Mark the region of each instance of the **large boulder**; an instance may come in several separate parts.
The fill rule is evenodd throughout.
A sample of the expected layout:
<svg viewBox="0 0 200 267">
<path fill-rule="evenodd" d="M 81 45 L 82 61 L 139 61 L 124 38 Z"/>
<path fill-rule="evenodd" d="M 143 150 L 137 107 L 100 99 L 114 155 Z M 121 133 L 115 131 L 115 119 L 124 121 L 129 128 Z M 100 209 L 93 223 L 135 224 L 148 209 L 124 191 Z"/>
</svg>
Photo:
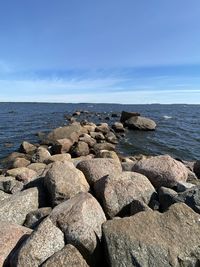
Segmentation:
<svg viewBox="0 0 200 267">
<path fill-rule="evenodd" d="M 25 239 L 30 233 L 31 235 L 32 230 L 22 226 L 16 224 L 5 222 L 0 221 L 0 266 L 6 266 L 7 261 L 6 263 L 7 258 L 12 251 L 20 240 Z"/>
<path fill-rule="evenodd" d="M 80 192 L 85 192 L 89 191 L 89 186 L 87 182 L 83 173 L 79 170 L 75 168 L 72 162 L 60 162 L 58 161 L 53 163 L 46 174 L 44 182 L 47 189 L 50 195 L 52 203 L 53 206 L 57 205 L 63 201 L 68 199 L 74 196 Z"/>
<path fill-rule="evenodd" d="M 161 155 L 163 156 L 158 156 L 152 157 L 148 159 L 144 159 L 139 161 L 133 166 L 132 171 L 134 171 L 142 174 L 146 176 L 151 182 L 154 186 L 156 188 L 158 188 L 162 186 L 169 187 L 174 187 L 180 181 L 186 181 L 188 177 L 188 171 L 187 169 L 181 162 L 177 161 L 168 155 Z"/>
<path fill-rule="evenodd" d="M 68 244 L 61 250 L 57 252 L 48 259 L 41 267 L 89 267 L 84 259 L 78 250 L 73 246 L 69 244 Z"/>
<path fill-rule="evenodd" d="M 107 176 L 97 181 L 94 185 L 94 189 L 97 196 L 100 200 L 103 206 L 105 212 L 110 219 L 116 216 L 121 216 L 130 215 L 130 206 L 133 200 L 139 200 L 143 202 L 148 205 L 151 201 L 157 195 L 155 189 L 147 178 L 143 175 L 138 173 L 132 172 L 123 172 L 115 176 Z"/>
<path fill-rule="evenodd" d="M 135 117 L 141 116 L 140 115 L 140 113 L 136 112 L 132 112 L 122 111 L 120 119 L 121 120 L 119 121 L 123 123 L 130 118 Z"/>
<path fill-rule="evenodd" d="M 124 122 L 124 126 L 128 128 L 128 129 L 135 130 L 155 130 L 156 126 L 156 123 L 152 120 L 151 119 L 139 116 L 135 116 L 130 118 Z"/>
<path fill-rule="evenodd" d="M 100 205 L 97 201 L 91 194 L 87 193 L 81 193 L 55 207 L 50 215 L 51 220 L 57 225 L 59 225 L 60 229 L 64 232 L 65 236 L 66 243 L 69 243 L 75 246 L 81 253 L 87 261 L 93 263 L 97 263 L 100 258 L 100 243 L 102 233 L 101 228 L 102 223 L 106 221 L 104 213 Z"/>
<path fill-rule="evenodd" d="M 21 224 L 21 226 L 24 222 L 27 214 L 32 211 L 36 210 L 38 207 L 38 190 L 35 188 L 32 188 L 19 192 L 13 195 L 8 195 L 8 197 L 0 202 L 0 221 L 5 221 L 13 223 Z"/>
<path fill-rule="evenodd" d="M 21 168 L 16 168 L 8 170 L 7 170 L 6 174 L 9 176 L 13 176 L 14 177 L 18 180 L 24 182 L 22 183 L 27 183 L 35 179 L 36 177 L 37 179 L 37 173 L 33 170 L 30 169 L 26 167 L 19 167 Z"/>
<path fill-rule="evenodd" d="M 160 213 L 156 211 L 149 211 L 137 213 L 136 215 L 126 218 L 107 221 L 103 226 L 103 233 L 106 245 L 108 260 L 111 267 L 120 266 L 124 266 L 129 267 L 133 266 L 137 267 L 142 266 L 160 267 L 161 266 L 170 267 L 193 266 L 198 266 L 200 261 L 200 249 L 199 245 L 200 241 L 200 216 L 184 204 L 173 204 L 167 212 L 163 213 Z"/>
<path fill-rule="evenodd" d="M 97 181 L 103 177 L 109 175 L 117 175 L 121 172 L 122 172 L 121 164 L 118 162 L 112 159 L 104 158 L 96 158 L 94 159 L 88 160 L 84 160 L 79 163 L 78 162 L 77 168 L 83 172 L 89 184 L 92 185 Z"/>
<path fill-rule="evenodd" d="M 10 261 L 11 263 L 11 267 L 15 267 L 19 266 L 24 267 L 38 267 L 47 259 L 52 255 L 63 248 L 65 243 L 64 242 L 64 236 L 60 229 L 53 224 L 49 218 L 46 218 L 38 227 L 24 243 L 22 243 L 21 247 L 15 252 Z"/>
</svg>

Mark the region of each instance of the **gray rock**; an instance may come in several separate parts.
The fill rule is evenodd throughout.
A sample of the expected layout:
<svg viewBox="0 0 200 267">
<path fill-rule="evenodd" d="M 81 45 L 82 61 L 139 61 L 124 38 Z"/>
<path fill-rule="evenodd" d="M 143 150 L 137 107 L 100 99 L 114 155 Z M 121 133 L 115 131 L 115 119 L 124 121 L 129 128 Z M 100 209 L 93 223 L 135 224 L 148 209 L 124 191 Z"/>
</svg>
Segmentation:
<svg viewBox="0 0 200 267">
<path fill-rule="evenodd" d="M 10 176 L 0 176 L 0 190 L 2 190 L 7 193 L 15 193 L 22 190 L 23 186 L 23 183 L 19 181 L 17 181 L 14 177 Z"/>
<path fill-rule="evenodd" d="M 24 227 L 25 226 L 32 229 L 36 228 L 41 222 L 43 220 L 51 213 L 52 209 L 51 207 L 45 207 L 38 209 L 27 214 L 26 219 L 24 223 Z"/>
<path fill-rule="evenodd" d="M 125 129 L 122 123 L 118 122 L 116 122 L 112 125 L 112 129 L 117 133 L 124 133 L 125 131 Z"/>
<path fill-rule="evenodd" d="M 176 191 L 178 192 L 182 192 L 186 191 L 186 190 L 191 188 L 195 186 L 194 184 L 186 182 L 181 182 L 183 181 L 179 182 L 178 182 L 176 187 Z"/>
<path fill-rule="evenodd" d="M 48 166 L 44 163 L 33 163 L 27 166 L 27 168 L 28 168 L 35 171 L 37 174 L 37 176 L 39 176 L 43 175 L 44 171 L 45 173 L 45 168 Z"/>
<path fill-rule="evenodd" d="M 32 162 L 35 163 L 44 163 L 51 155 L 47 149 L 43 147 L 39 147 L 35 152 L 32 157 Z"/>
<path fill-rule="evenodd" d="M 108 221 L 103 224 L 103 233 L 106 245 L 108 260 L 111 267 L 122 266 L 130 267 L 135 266 L 135 267 L 144 266 L 159 267 L 163 266 L 167 267 L 198 266 L 200 261 L 200 250 L 199 246 L 200 238 L 200 216 L 197 214 L 184 204 L 173 204 L 168 211 L 162 214 L 156 211 L 149 211 L 137 213 L 136 215 L 126 218 Z"/>
<path fill-rule="evenodd" d="M 101 150 L 100 150 L 98 154 L 95 156 L 98 158 L 108 158 L 112 159 L 118 163 L 119 164 L 121 164 L 120 160 L 116 152 L 115 151 Z"/>
<path fill-rule="evenodd" d="M 79 139 L 79 140 L 84 142 L 88 144 L 90 146 L 88 147 L 92 147 L 96 144 L 96 140 L 93 138 L 88 134 L 84 134 L 80 136 Z"/>
<path fill-rule="evenodd" d="M 146 211 L 152 210 L 151 209 L 144 201 L 140 200 L 133 200 L 130 207 L 130 215 L 134 215 L 139 212 Z"/>
<path fill-rule="evenodd" d="M 45 161 L 46 164 L 48 164 L 58 161 L 71 161 L 71 155 L 68 153 L 64 153 L 66 154 L 58 154 L 51 156 L 46 160 Z"/>
<path fill-rule="evenodd" d="M 120 119 L 120 123 L 121 121 L 122 123 L 129 119 L 129 118 L 137 116 L 140 116 L 140 113 L 136 112 L 132 112 L 122 111 Z"/>
<path fill-rule="evenodd" d="M 91 138 L 92 138 L 99 141 L 100 140 L 105 140 L 105 136 L 100 132 L 90 132 L 90 134 Z"/>
<path fill-rule="evenodd" d="M 132 117 L 125 121 L 124 124 L 125 127 L 128 127 L 128 129 L 135 130 L 155 130 L 156 127 L 156 123 L 152 120 L 151 119 L 139 116 L 136 116 Z"/>
<path fill-rule="evenodd" d="M 7 170 L 6 174 L 9 176 L 13 176 L 14 177 L 18 180 L 24 182 L 22 183 L 27 183 L 37 178 L 37 173 L 33 170 L 30 169 L 26 167 L 19 167 L 21 168 L 16 168 L 8 170 Z"/>
<path fill-rule="evenodd" d="M 69 152 L 73 144 L 73 141 L 72 140 L 68 138 L 63 138 L 65 139 L 60 139 L 54 142 L 56 143 L 52 146 L 51 150 L 53 153 L 54 154 L 61 154 Z"/>
<path fill-rule="evenodd" d="M 115 145 L 107 142 L 102 142 L 104 143 L 98 143 L 93 146 L 93 150 L 95 154 L 98 154 L 100 150 L 105 150 L 114 151 L 115 149 Z"/>
<path fill-rule="evenodd" d="M 74 167 L 73 163 L 65 161 L 66 162 L 56 162 L 52 164 L 50 168 L 45 177 L 44 183 L 49 193 L 51 198 L 52 204 L 54 206 L 74 196 L 80 192 L 85 192 L 89 191 L 89 186 L 87 182 L 83 173 L 79 170 Z"/>
<path fill-rule="evenodd" d="M 84 156 L 88 155 L 90 151 L 89 148 L 88 144 L 86 142 L 80 141 L 72 148 L 71 153 L 73 157 L 77 157 Z"/>
<path fill-rule="evenodd" d="M 155 198 L 157 194 L 154 188 L 150 182 L 145 176 L 138 173 L 130 172 L 123 172 L 115 176 L 107 176 L 97 181 L 94 185 L 95 194 L 100 200 L 103 206 L 105 212 L 110 219 L 116 216 L 126 216 L 130 214 L 130 206 L 133 200 L 138 200 L 143 201 L 146 205 L 150 204 L 151 200 Z"/>
<path fill-rule="evenodd" d="M 78 250 L 73 246 L 69 244 L 68 244 L 61 250 L 56 253 L 47 260 L 41 267 L 89 267 L 84 259 Z"/>
<path fill-rule="evenodd" d="M 106 134 L 105 137 L 106 141 L 107 141 L 113 144 L 117 144 L 118 143 L 118 139 L 117 138 L 113 132 L 110 132 Z"/>
<path fill-rule="evenodd" d="M 102 123 L 98 125 L 95 129 L 96 132 L 100 132 L 104 134 L 106 134 L 110 132 L 110 129 L 107 123 Z"/>
<path fill-rule="evenodd" d="M 35 187 L 30 189 L 17 193 L 14 195 L 10 195 L 10 197 L 0 201 L 0 220 L 3 221 L 20 224 L 22 225 L 24 222 L 27 214 L 32 211 L 36 210 L 38 207 L 38 191 Z"/>
<path fill-rule="evenodd" d="M 62 249 L 64 246 L 64 236 L 60 229 L 53 224 L 49 218 L 46 218 L 40 225 L 22 245 L 17 252 L 16 251 L 11 260 L 11 267 L 18 267 L 16 266 L 25 267 L 36 267 L 40 266 L 43 262 L 55 253 Z"/>
<path fill-rule="evenodd" d="M 158 188 L 162 186 L 167 187 L 172 187 L 176 186 L 178 182 L 182 181 L 186 181 L 188 177 L 188 171 L 186 167 L 180 162 L 175 160 L 171 157 L 168 155 L 161 155 L 163 156 L 158 156 L 152 157 L 148 159 L 144 159 L 139 161 L 134 165 L 132 170 L 136 172 L 138 172 L 146 176 L 151 182 L 154 186 L 156 188 Z"/>
<path fill-rule="evenodd" d="M 112 159 L 102 158 L 95 158 L 97 159 L 85 160 L 80 162 L 77 166 L 77 168 L 83 172 L 89 184 L 92 185 L 97 181 L 103 177 L 109 175 L 117 175 L 122 172 L 121 164 Z"/>
<path fill-rule="evenodd" d="M 9 266 L 7 265 L 8 261 L 8 257 L 9 255 L 16 246 L 19 241 L 26 238 L 27 236 L 31 234 L 32 230 L 22 226 L 16 224 L 5 222 L 0 221 L 0 266 Z"/>
<path fill-rule="evenodd" d="M 200 160 L 197 160 L 194 164 L 194 172 L 199 179 L 200 179 Z"/>
<path fill-rule="evenodd" d="M 20 150 L 19 148 L 20 152 L 27 154 L 32 154 L 37 148 L 36 146 L 26 141 L 23 141 L 21 145 L 20 146 Z"/>
<path fill-rule="evenodd" d="M 12 166 L 12 168 L 14 168 L 27 167 L 30 163 L 30 161 L 24 158 L 17 158 L 13 161 Z"/>
<path fill-rule="evenodd" d="M 101 228 L 102 223 L 106 221 L 104 213 L 100 205 L 97 201 L 91 194 L 87 193 L 81 193 L 55 207 L 50 215 L 50 217 L 55 224 L 59 225 L 60 229 L 64 232 L 66 242 L 71 244 L 75 246 L 81 253 L 87 261 L 92 263 L 96 263 L 101 260 L 100 249 L 100 243 L 102 233 Z"/>
</svg>

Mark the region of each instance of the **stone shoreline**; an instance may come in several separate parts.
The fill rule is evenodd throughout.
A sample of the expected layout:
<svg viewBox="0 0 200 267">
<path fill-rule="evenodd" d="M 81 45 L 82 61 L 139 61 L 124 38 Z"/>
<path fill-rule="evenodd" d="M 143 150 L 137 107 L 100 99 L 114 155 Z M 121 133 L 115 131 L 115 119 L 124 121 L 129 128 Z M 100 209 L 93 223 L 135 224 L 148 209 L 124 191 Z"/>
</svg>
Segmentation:
<svg viewBox="0 0 200 267">
<path fill-rule="evenodd" d="M 11 153 L 4 161 L 5 168 L 1 170 L 0 181 L 0 266 L 21 266 L 25 267 L 40 266 L 47 267 L 66 266 L 70 267 L 79 266 L 103 266 L 107 267 L 128 266 L 156 266 L 185 266 L 200 266 L 200 186 L 199 182 L 200 174 L 200 161 L 188 162 L 174 159 L 168 155 L 154 156 L 146 156 L 142 155 L 123 157 L 117 153 L 116 146 L 120 139 L 124 137 L 127 130 L 156 130 L 156 123 L 133 112 L 122 112 L 120 120 L 113 114 L 117 121 L 110 127 L 106 122 L 98 124 L 84 120 L 77 122 L 77 118 L 88 111 L 78 111 L 68 118 L 70 125 L 55 129 L 47 135 L 40 135 L 41 140 L 40 144 L 33 144 L 23 141 L 18 151 Z"/>
</svg>

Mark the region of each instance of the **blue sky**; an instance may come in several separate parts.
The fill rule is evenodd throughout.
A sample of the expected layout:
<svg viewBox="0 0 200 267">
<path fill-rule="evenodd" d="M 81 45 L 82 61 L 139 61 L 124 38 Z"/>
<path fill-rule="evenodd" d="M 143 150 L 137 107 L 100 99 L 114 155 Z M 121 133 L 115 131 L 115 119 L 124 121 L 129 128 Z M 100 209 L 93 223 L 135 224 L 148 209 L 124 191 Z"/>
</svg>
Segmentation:
<svg viewBox="0 0 200 267">
<path fill-rule="evenodd" d="M 11 0 L 0 0 L 0 101 L 30 101 L 53 102 L 92 102 L 141 103 L 200 103 L 200 0 L 169 0 L 165 1 L 153 0 L 103 0 L 99 1 L 89 0 L 61 0 L 57 1 L 37 0 L 32 1 L 22 0 L 15 1 Z"/>
</svg>

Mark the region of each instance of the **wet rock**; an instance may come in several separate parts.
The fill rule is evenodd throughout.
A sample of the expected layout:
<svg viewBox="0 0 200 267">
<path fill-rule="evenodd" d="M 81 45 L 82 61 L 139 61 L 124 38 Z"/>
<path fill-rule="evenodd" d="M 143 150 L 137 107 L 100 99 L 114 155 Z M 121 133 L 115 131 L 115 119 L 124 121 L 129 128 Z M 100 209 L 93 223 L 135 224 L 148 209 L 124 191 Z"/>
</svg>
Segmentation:
<svg viewBox="0 0 200 267">
<path fill-rule="evenodd" d="M 121 115 L 120 122 L 124 123 L 125 121 L 133 117 L 137 117 L 140 116 L 140 113 L 136 112 L 132 112 L 122 111 Z"/>
<path fill-rule="evenodd" d="M 188 177 L 188 171 L 187 169 L 182 163 L 175 160 L 171 157 L 168 155 L 161 155 L 163 156 L 159 156 L 151 157 L 151 158 L 138 161 L 133 167 L 132 171 L 138 172 L 146 176 L 151 182 L 154 186 L 156 188 L 158 188 L 162 186 L 168 187 L 172 187 L 176 186 L 177 183 L 181 181 L 186 181 Z"/>
<path fill-rule="evenodd" d="M 71 161 L 71 155 L 68 153 L 64 154 L 58 154 L 51 156 L 46 160 L 45 161 L 46 164 L 48 164 L 58 161 Z"/>
<path fill-rule="evenodd" d="M 3 221 L 20 224 L 22 225 L 24 222 L 27 214 L 32 211 L 36 210 L 38 207 L 38 191 L 36 188 L 32 188 L 21 192 L 19 192 L 13 195 L 8 195 L 11 196 L 1 201 L 0 202 L 0 220 Z"/>
<path fill-rule="evenodd" d="M 110 132 L 106 134 L 105 137 L 106 141 L 107 141 L 113 144 L 117 144 L 118 142 L 118 140 L 114 133 Z"/>
<path fill-rule="evenodd" d="M 81 161 L 77 166 L 77 168 L 83 172 L 89 184 L 92 185 L 97 181 L 103 177 L 109 175 L 117 175 L 122 172 L 121 164 L 112 159 L 102 158 L 96 158 L 94 159 Z"/>
<path fill-rule="evenodd" d="M 100 205 L 97 201 L 91 194 L 87 193 L 81 193 L 55 207 L 50 215 L 50 217 L 54 223 L 56 223 L 64 233 L 66 242 L 75 246 L 81 253 L 88 262 L 94 263 L 98 263 L 101 259 L 99 243 L 102 235 L 101 228 L 102 223 L 106 221 L 104 213 Z"/>
<path fill-rule="evenodd" d="M 93 138 L 88 134 L 84 134 L 80 136 L 79 141 L 82 141 L 88 144 L 90 146 L 88 147 L 92 147 L 96 144 L 96 140 Z"/>
<path fill-rule="evenodd" d="M 48 166 L 44 163 L 33 163 L 27 166 L 27 168 L 28 168 L 35 171 L 37 174 L 37 176 L 45 175 L 45 168 Z"/>
<path fill-rule="evenodd" d="M 33 231 L 27 228 L 16 224 L 5 222 L 0 221 L 0 266 L 8 266 L 7 263 L 7 258 L 11 252 L 15 247 L 20 240 L 27 238 L 28 235 Z"/>
<path fill-rule="evenodd" d="M 112 125 L 112 129 L 117 133 L 124 133 L 125 131 L 125 129 L 122 123 L 118 122 L 116 122 Z"/>
<path fill-rule="evenodd" d="M 11 259 L 11 267 L 18 267 L 16 266 L 28 267 L 26 266 L 36 267 L 40 266 L 43 262 L 55 253 L 60 250 L 64 247 L 64 236 L 60 229 L 53 224 L 49 218 L 46 218 L 30 236 L 21 246 L 15 253 Z"/>
<path fill-rule="evenodd" d="M 53 255 L 40 267 L 89 267 L 84 259 L 78 250 L 73 246 L 69 244 L 64 247 L 64 248 Z"/>
<path fill-rule="evenodd" d="M 54 206 L 74 196 L 80 192 L 85 192 L 89 191 L 89 186 L 87 182 L 83 173 L 79 170 L 74 167 L 73 163 L 64 161 L 66 162 L 56 162 L 52 164 L 50 168 L 45 177 L 44 183 L 49 193 L 51 198 L 52 204 Z"/>
<path fill-rule="evenodd" d="M 47 149 L 43 147 L 39 147 L 35 152 L 32 157 L 32 162 L 35 163 L 44 163 L 51 155 Z"/>
<path fill-rule="evenodd" d="M 183 266 L 198 266 L 200 258 L 199 238 L 200 230 L 200 216 L 197 214 L 184 204 L 173 204 L 168 211 L 162 214 L 155 211 L 149 211 L 137 213 L 136 215 L 126 218 L 108 221 L 103 224 L 103 232 L 105 240 L 108 258 L 111 266 L 160 266 L 172 267 Z"/>
<path fill-rule="evenodd" d="M 51 213 L 52 209 L 51 207 L 43 207 L 45 208 L 41 208 L 31 212 L 27 214 L 26 219 L 24 225 L 25 226 L 32 229 L 36 228 L 41 222 L 43 220 Z"/>
<path fill-rule="evenodd" d="M 56 141 L 54 145 L 52 146 L 51 150 L 53 154 L 61 154 L 69 152 L 73 144 L 73 141 L 72 140 L 68 138 L 63 138 L 65 139 L 60 139 Z"/>
<path fill-rule="evenodd" d="M 152 120 L 151 119 L 139 116 L 135 116 L 130 118 L 124 122 L 124 126 L 128 128 L 128 129 L 135 130 L 155 130 L 156 126 L 156 123 Z"/>
<path fill-rule="evenodd" d="M 73 157 L 77 157 L 84 156 L 88 155 L 90 151 L 89 148 L 88 144 L 86 142 L 80 141 L 72 148 L 71 153 Z"/>
<path fill-rule="evenodd" d="M 156 197 L 156 192 L 154 188 L 150 182 L 145 176 L 138 173 L 130 172 L 123 172 L 115 176 L 107 176 L 97 181 L 94 185 L 95 194 L 101 202 L 105 212 L 110 219 L 116 216 L 126 216 L 130 214 L 130 206 L 133 200 L 138 200 L 142 201 L 146 204 L 149 205 L 152 199 Z"/>
<path fill-rule="evenodd" d="M 12 166 L 12 168 L 14 168 L 27 167 L 30 163 L 30 161 L 24 158 L 17 158 L 13 161 Z"/>
<path fill-rule="evenodd" d="M 7 170 L 6 174 L 9 176 L 13 176 L 14 177 L 18 180 L 24 182 L 22 183 L 26 183 L 30 181 L 35 179 L 37 177 L 37 173 L 34 171 L 26 167 L 19 167 L 21 168 L 16 168 L 8 170 Z"/>
<path fill-rule="evenodd" d="M 32 154 L 37 148 L 36 146 L 26 141 L 23 141 L 21 145 L 20 144 L 20 148 L 19 151 L 26 154 Z"/>
</svg>

